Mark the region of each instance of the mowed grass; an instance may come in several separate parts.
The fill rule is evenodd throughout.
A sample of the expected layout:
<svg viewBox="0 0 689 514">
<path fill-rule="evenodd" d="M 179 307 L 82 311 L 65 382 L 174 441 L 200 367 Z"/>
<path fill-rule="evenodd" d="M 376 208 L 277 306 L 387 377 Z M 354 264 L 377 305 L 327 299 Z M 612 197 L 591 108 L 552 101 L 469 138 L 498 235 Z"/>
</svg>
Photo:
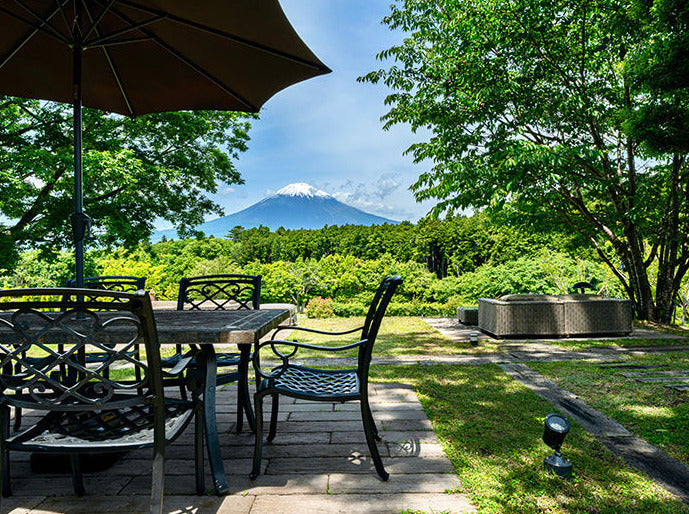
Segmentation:
<svg viewBox="0 0 689 514">
<path fill-rule="evenodd" d="M 562 452 L 574 463 L 574 478 L 569 481 L 559 479 L 543 471 L 543 458 L 553 452 L 541 442 L 544 416 L 553 410 L 551 405 L 511 378 L 495 365 L 416 365 L 412 366 L 376 366 L 371 369 L 374 381 L 402 382 L 412 384 L 428 416 L 472 503 L 480 513 L 686 513 L 689 509 L 670 494 L 641 473 L 634 471 L 574 422 Z"/>
<path fill-rule="evenodd" d="M 493 353 L 499 350 L 491 341 L 472 347 L 468 341 L 454 342 L 439 333 L 418 317 L 391 317 L 384 318 L 375 343 L 374 355 L 387 357 L 408 355 L 450 355 L 484 353 Z M 319 345 L 339 345 L 359 341 L 360 331 L 344 336 L 327 336 L 300 331 L 281 331 L 278 338 Z M 343 331 L 362 326 L 364 317 L 311 319 L 300 317 L 298 326 L 328 331 Z M 298 358 L 321 357 L 356 357 L 356 350 L 340 352 L 322 352 L 302 349 L 297 354 Z"/>
<path fill-rule="evenodd" d="M 604 366 L 599 363 L 577 362 L 529 363 L 531 367 L 567 390 L 572 392 L 589 405 L 603 412 L 646 441 L 658 447 L 689 466 L 689 393 L 666 388 L 664 382 L 644 383 L 623 376 L 622 372 L 639 372 L 670 371 L 689 372 L 689 355 L 685 350 L 633 356 L 627 359 L 628 364 L 660 366 L 665 367 L 646 369 L 617 369 Z"/>
</svg>

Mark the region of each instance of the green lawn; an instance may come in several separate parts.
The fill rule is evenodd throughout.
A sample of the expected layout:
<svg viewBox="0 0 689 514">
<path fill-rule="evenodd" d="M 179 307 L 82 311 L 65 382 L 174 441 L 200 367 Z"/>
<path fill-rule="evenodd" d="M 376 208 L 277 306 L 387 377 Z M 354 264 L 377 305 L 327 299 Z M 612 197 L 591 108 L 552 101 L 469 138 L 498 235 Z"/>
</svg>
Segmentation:
<svg viewBox="0 0 689 514">
<path fill-rule="evenodd" d="M 607 368 L 596 363 L 572 362 L 558 362 L 556 363 L 529 363 L 532 368 L 549 378 L 565 389 L 574 393 L 591 406 L 605 413 L 648 442 L 659 447 L 672 456 L 689 466 L 689 398 L 686 393 L 666 388 L 663 383 L 641 383 L 620 374 L 625 371 L 641 371 L 639 370 L 624 370 Z M 666 365 L 673 371 L 689 371 L 689 353 L 678 351 L 630 358 L 629 362 L 635 364 Z"/>
<path fill-rule="evenodd" d="M 429 355 L 440 355 L 490 353 L 498 351 L 497 345 L 493 343 L 487 343 L 472 347 L 468 341 L 454 343 L 433 329 L 418 317 L 397 317 L 391 316 L 384 318 L 376 342 L 374 352 L 376 356 Z M 364 317 L 343 318 L 309 319 L 299 317 L 299 326 L 331 331 L 342 331 L 363 325 Z M 300 342 L 322 345 L 349 342 L 357 342 L 360 332 L 336 338 L 303 332 L 295 331 L 287 336 L 283 331 L 279 337 L 290 339 L 296 339 Z M 328 353 L 304 350 L 300 350 L 298 357 L 329 356 L 356 356 L 356 350 L 352 350 L 345 353 Z"/>
<path fill-rule="evenodd" d="M 600 513 L 676 513 L 689 512 L 688 508 L 644 475 L 629 468 L 593 437 L 575 423 L 562 451 L 574 464 L 574 479 L 566 482 L 543 471 L 543 458 L 553 452 L 542 443 L 543 417 L 554 409 L 551 405 L 511 378 L 495 365 L 469 366 L 433 365 L 429 366 L 378 366 L 371 369 L 374 381 L 406 382 L 413 385 L 471 501 L 481 513 L 572 513 L 577 512 Z"/>
</svg>

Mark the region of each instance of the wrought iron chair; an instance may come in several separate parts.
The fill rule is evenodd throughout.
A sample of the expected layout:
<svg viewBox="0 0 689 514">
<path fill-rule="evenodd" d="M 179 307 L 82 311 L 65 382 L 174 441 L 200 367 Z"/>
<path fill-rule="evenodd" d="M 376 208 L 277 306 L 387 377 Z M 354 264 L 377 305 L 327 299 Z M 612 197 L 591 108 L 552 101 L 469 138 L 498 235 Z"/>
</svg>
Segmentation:
<svg viewBox="0 0 689 514">
<path fill-rule="evenodd" d="M 190 400 L 168 397 L 164 391 L 157 334 L 149 296 L 143 291 L 128 293 L 87 289 L 45 288 L 0 291 L 0 475 L 3 497 L 11 494 L 10 471 L 10 451 L 69 455 L 74 488 L 79 497 L 85 493 L 79 459 L 85 453 L 105 454 L 149 447 L 154 448 L 152 474 L 151 511 L 162 512 L 165 449 L 195 418 L 196 438 L 196 488 L 198 494 L 204 493 L 203 456 L 203 420 L 199 388 L 195 388 Z M 37 423 L 18 433 L 9 436 L 10 410 L 11 406 L 35 410 L 41 417 Z M 85 355 L 93 349 L 108 356 L 104 362 L 86 364 Z M 144 345 L 146 358 L 139 361 L 131 351 L 137 345 Z M 180 375 L 191 360 L 190 356 L 168 374 Z M 106 375 L 106 370 L 116 366 L 119 374 Z M 200 375 L 196 383 L 203 384 Z"/>
<path fill-rule="evenodd" d="M 95 290 L 103 290 L 127 292 L 134 292 L 145 289 L 146 277 L 122 276 L 96 276 L 84 278 L 84 288 Z M 91 351 L 85 354 L 85 358 L 84 362 L 88 364 L 99 362 L 104 362 L 108 357 L 108 353 Z M 19 431 L 21 427 L 22 417 L 22 413 L 21 408 L 16 408 L 13 427 L 14 431 Z M 72 279 L 68 279 L 65 285 L 69 288 L 76 288 L 76 280 Z M 138 346 L 131 349 L 133 353 L 138 352 Z M 25 361 L 29 363 L 32 359 L 27 356 Z M 105 373 L 109 373 L 108 368 Z M 95 296 L 89 299 L 95 299 Z"/>
<path fill-rule="evenodd" d="M 254 480 L 260 473 L 262 454 L 263 398 L 269 394 L 272 398 L 272 407 L 269 432 L 267 440 L 272 441 L 276 434 L 279 403 L 279 396 L 283 395 L 304 400 L 334 402 L 360 401 L 362 418 L 367 444 L 378 475 L 385 481 L 389 476 L 384 467 L 376 443 L 380 438 L 370 410 L 368 398 L 368 372 L 373 348 L 380 325 L 386 309 L 396 289 L 402 282 L 401 276 L 391 276 L 384 279 L 377 290 L 370 306 L 363 326 L 341 332 L 329 332 L 292 326 L 278 328 L 270 341 L 259 344 L 254 352 L 253 363 L 257 373 L 261 378 L 255 397 L 256 429 L 253 466 L 250 476 Z M 300 348 L 329 351 L 343 351 L 358 347 L 358 364 L 356 369 L 342 370 L 323 370 L 291 364 L 290 359 L 295 356 Z M 274 338 L 283 329 L 333 335 L 349 334 L 361 330 L 360 340 L 354 343 L 337 346 L 319 346 Z M 272 357 L 280 358 L 281 364 L 268 371 L 261 368 L 259 360 L 260 350 L 266 347 L 273 351 Z"/>
<path fill-rule="evenodd" d="M 145 289 L 146 277 L 126 276 L 96 276 L 92 277 L 88 277 L 84 279 L 84 288 L 92 289 L 127 292 L 134 292 Z M 66 287 L 76 288 L 76 280 L 72 279 L 68 279 L 66 283 Z"/>
<path fill-rule="evenodd" d="M 177 310 L 215 310 L 260 309 L 261 275 L 222 274 L 181 278 L 178 299 Z M 240 353 L 226 353 L 222 352 L 216 354 L 217 368 L 236 368 L 233 372 L 218 373 L 215 385 L 223 385 L 234 382 L 238 382 L 239 393 L 238 398 L 236 431 L 241 433 L 245 412 L 251 429 L 255 431 L 255 422 L 252 410 L 248 388 L 248 372 L 250 355 L 244 356 Z M 177 361 L 182 354 L 182 347 L 179 345 L 173 358 L 167 361 L 171 364 Z"/>
<path fill-rule="evenodd" d="M 124 276 L 97 276 L 84 279 L 84 289 L 115 291 L 135 293 L 134 292 L 145 289 L 146 277 Z M 85 363 L 104 362 L 108 357 L 108 353 L 98 352 L 88 352 L 85 356 Z M 66 287 L 76 288 L 76 280 L 70 279 L 66 283 Z M 138 346 L 133 348 L 131 352 L 138 352 Z M 95 300 L 95 297 L 90 298 Z"/>
</svg>

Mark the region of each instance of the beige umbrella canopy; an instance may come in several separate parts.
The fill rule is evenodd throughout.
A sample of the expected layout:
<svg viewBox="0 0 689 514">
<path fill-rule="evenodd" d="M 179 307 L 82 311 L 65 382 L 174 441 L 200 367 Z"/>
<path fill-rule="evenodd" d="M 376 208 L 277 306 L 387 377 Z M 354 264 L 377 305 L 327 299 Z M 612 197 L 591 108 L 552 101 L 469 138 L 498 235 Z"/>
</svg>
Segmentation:
<svg viewBox="0 0 689 514">
<path fill-rule="evenodd" d="M 130 116 L 156 112 L 203 109 L 257 112 L 271 96 L 290 85 L 330 71 L 308 48 L 293 29 L 276 0 L 7 0 L 0 2 L 0 94 L 72 103 L 75 114 L 75 212 L 72 217 L 77 252 L 77 284 L 83 286 L 83 240 L 88 218 L 83 212 L 81 153 L 81 105 Z"/>
</svg>

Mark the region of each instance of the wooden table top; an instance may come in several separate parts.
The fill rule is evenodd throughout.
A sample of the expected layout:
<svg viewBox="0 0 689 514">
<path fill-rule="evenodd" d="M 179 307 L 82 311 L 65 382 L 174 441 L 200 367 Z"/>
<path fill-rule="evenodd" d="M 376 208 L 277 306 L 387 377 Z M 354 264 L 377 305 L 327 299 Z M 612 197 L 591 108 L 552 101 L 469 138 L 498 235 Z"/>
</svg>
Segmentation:
<svg viewBox="0 0 689 514">
<path fill-rule="evenodd" d="M 260 310 L 235 310 L 227 311 L 187 310 L 183 311 L 157 310 L 154 313 L 158 334 L 159 342 L 163 344 L 191 343 L 212 344 L 251 344 L 265 335 L 290 316 L 289 309 L 264 309 Z"/>
</svg>

